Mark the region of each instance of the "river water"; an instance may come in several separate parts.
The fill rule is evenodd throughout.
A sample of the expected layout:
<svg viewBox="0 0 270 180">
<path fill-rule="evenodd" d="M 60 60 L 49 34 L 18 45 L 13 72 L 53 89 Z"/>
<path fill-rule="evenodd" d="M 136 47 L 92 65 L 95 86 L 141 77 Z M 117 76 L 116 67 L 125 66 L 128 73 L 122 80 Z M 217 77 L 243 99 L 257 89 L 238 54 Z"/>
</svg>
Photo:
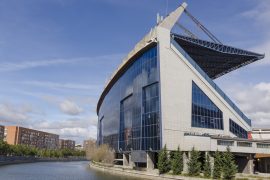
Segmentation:
<svg viewBox="0 0 270 180">
<path fill-rule="evenodd" d="M 116 176 L 109 174 L 93 170 L 88 167 L 88 162 L 84 161 L 85 162 L 50 162 L 30 163 L 11 165 L 4 166 L 0 166 L 0 180 L 139 180 L 137 179 L 124 176 Z"/>
</svg>

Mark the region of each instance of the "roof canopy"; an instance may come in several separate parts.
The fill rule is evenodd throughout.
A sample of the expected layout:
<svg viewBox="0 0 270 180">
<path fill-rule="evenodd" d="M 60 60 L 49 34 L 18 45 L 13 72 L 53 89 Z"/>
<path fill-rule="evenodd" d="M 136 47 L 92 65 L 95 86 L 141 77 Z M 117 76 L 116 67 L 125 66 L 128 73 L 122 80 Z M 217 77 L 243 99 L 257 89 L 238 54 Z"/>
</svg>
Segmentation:
<svg viewBox="0 0 270 180">
<path fill-rule="evenodd" d="M 251 52 L 220 44 L 203 40 L 193 38 L 176 34 L 172 34 L 172 36 L 177 43 L 182 47 L 210 78 L 215 79 L 223 75 L 241 67 L 261 59 L 264 58 L 264 55 Z"/>
</svg>

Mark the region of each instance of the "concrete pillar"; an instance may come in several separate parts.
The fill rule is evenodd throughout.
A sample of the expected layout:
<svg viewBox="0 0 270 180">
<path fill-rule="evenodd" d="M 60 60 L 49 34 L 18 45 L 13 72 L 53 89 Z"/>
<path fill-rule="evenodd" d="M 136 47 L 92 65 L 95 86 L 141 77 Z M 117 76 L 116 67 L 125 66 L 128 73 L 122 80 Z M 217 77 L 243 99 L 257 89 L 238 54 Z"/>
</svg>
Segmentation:
<svg viewBox="0 0 270 180">
<path fill-rule="evenodd" d="M 190 156 L 190 152 L 183 152 L 183 173 L 188 173 L 188 165 L 187 164 Z"/>
<path fill-rule="evenodd" d="M 248 173 L 250 174 L 254 174 L 254 158 L 252 154 L 249 154 L 248 161 L 248 168 L 249 166 L 248 170 L 249 169 Z"/>
<path fill-rule="evenodd" d="M 254 174 L 254 159 L 252 154 L 248 154 L 246 157 L 246 159 L 244 163 L 243 164 L 244 166 L 243 173 L 250 174 Z"/>
<path fill-rule="evenodd" d="M 123 166 L 129 166 L 129 155 L 127 154 L 123 154 Z"/>
<path fill-rule="evenodd" d="M 135 167 L 135 163 L 132 161 L 131 157 L 131 153 L 127 155 L 129 155 L 129 165 L 132 169 L 133 168 Z"/>
<path fill-rule="evenodd" d="M 264 173 L 267 173 L 267 165 L 266 158 L 262 158 L 264 165 Z"/>
<path fill-rule="evenodd" d="M 154 153 L 153 152 L 149 152 L 148 150 L 147 155 L 147 170 L 153 170 L 154 168 L 155 159 L 154 158 Z"/>
</svg>

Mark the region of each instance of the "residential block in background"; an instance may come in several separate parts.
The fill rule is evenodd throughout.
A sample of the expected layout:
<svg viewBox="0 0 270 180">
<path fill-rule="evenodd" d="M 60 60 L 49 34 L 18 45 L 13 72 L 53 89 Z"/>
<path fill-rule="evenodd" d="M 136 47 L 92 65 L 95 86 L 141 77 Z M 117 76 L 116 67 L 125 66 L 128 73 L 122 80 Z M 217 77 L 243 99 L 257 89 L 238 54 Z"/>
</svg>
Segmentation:
<svg viewBox="0 0 270 180">
<path fill-rule="evenodd" d="M 71 140 L 59 139 L 59 148 L 62 149 L 73 149 L 71 150 L 75 149 L 75 141 Z"/>
<path fill-rule="evenodd" d="M 4 139 L 4 135 L 5 127 L 1 125 L 0 126 L 0 140 L 3 140 Z"/>
<path fill-rule="evenodd" d="M 36 130 L 22 127 L 18 126 L 5 126 L 5 139 L 8 144 L 15 145 L 21 144 L 24 145 L 32 146 L 37 148 L 52 149 L 58 149 L 59 135 L 41 131 Z"/>
</svg>

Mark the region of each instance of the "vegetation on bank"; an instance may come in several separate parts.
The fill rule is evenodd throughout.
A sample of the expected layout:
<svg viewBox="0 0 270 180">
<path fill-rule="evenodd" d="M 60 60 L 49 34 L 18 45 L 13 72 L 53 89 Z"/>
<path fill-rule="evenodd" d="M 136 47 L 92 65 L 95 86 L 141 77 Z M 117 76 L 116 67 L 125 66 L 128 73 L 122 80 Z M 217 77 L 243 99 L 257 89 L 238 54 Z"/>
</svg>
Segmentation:
<svg viewBox="0 0 270 180">
<path fill-rule="evenodd" d="M 0 155 L 5 156 L 24 156 L 43 157 L 58 158 L 74 156 L 80 157 L 84 157 L 85 155 L 85 151 L 74 150 L 66 149 L 58 149 L 54 150 L 50 149 L 39 149 L 34 147 L 23 145 L 10 145 L 5 142 L 0 140 Z"/>
<path fill-rule="evenodd" d="M 113 164 L 115 158 L 114 153 L 114 152 L 107 144 L 103 144 L 99 146 L 96 145 L 95 141 L 93 141 L 86 150 L 86 157 L 88 160 L 92 160 L 96 162 L 106 163 L 109 164 Z"/>
<path fill-rule="evenodd" d="M 214 164 L 212 167 L 211 163 L 209 153 L 206 153 L 203 158 L 202 156 L 199 151 L 197 151 L 193 147 L 187 164 L 187 174 L 183 174 L 185 175 L 199 177 L 219 179 L 233 179 L 237 171 L 237 166 L 235 163 L 233 154 L 231 152 L 229 147 L 227 147 L 227 152 L 222 152 L 216 151 L 214 155 Z M 160 173 L 163 174 L 172 171 L 173 174 L 177 175 L 182 174 L 183 168 L 183 154 L 178 146 L 177 151 L 172 152 L 168 153 L 166 146 L 159 152 L 158 159 L 158 163 L 157 165 Z"/>
</svg>

